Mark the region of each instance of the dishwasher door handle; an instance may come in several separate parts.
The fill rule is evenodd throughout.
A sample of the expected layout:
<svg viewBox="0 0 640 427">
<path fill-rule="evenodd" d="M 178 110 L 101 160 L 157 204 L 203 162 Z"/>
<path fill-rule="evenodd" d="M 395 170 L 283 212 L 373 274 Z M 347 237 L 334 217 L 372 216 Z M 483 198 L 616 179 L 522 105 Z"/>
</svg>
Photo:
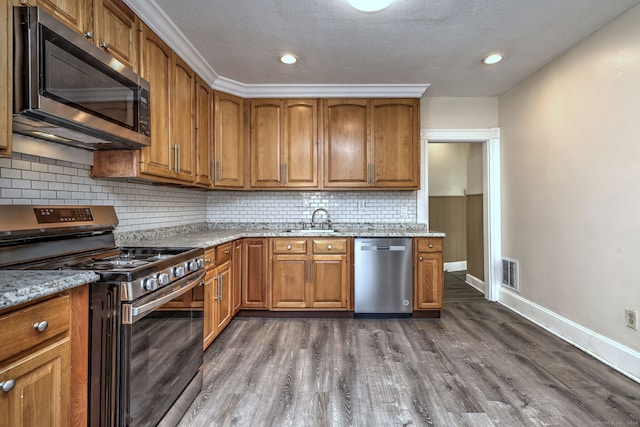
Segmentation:
<svg viewBox="0 0 640 427">
<path fill-rule="evenodd" d="M 363 251 L 405 251 L 408 249 L 404 246 L 385 246 L 372 245 L 368 246 L 361 246 L 360 250 Z"/>
</svg>

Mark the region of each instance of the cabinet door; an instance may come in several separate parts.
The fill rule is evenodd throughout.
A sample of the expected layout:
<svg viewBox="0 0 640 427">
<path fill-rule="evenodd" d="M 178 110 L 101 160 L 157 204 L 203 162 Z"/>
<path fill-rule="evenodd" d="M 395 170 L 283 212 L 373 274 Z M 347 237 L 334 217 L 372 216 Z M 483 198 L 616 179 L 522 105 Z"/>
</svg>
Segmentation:
<svg viewBox="0 0 640 427">
<path fill-rule="evenodd" d="M 212 184 L 213 132 L 213 105 L 210 88 L 202 79 L 196 76 L 195 124 L 196 163 L 196 172 L 195 183 L 209 188 Z"/>
<path fill-rule="evenodd" d="M 93 0 L 38 0 L 35 2 L 31 2 L 47 11 L 73 30 L 84 35 L 88 32 L 93 31 L 92 26 L 92 18 L 91 11 Z"/>
<path fill-rule="evenodd" d="M 173 90 L 170 94 L 171 102 L 170 121 L 170 137 L 174 158 L 173 164 L 176 178 L 186 182 L 193 182 L 195 178 L 195 123 L 194 119 L 195 101 L 195 74 L 186 63 L 173 54 Z"/>
<path fill-rule="evenodd" d="M 12 110 L 13 88 L 12 90 L 13 80 L 12 71 L 13 60 L 10 55 L 13 53 L 13 44 L 12 40 L 13 34 L 13 18 L 10 13 L 11 9 L 8 5 L 3 3 L 0 7 L 0 88 L 0 92 L 7 95 L 0 99 L 0 157 L 11 156 L 12 126 L 12 120 L 11 118 Z"/>
<path fill-rule="evenodd" d="M 120 0 L 94 0 L 94 39 L 97 45 L 105 50 L 119 61 L 135 71 L 138 72 L 138 17 Z"/>
<path fill-rule="evenodd" d="M 232 309 L 233 302 L 232 285 L 231 263 L 228 262 L 217 269 L 217 290 L 216 301 L 217 305 L 216 314 L 216 335 L 220 333 L 231 320 L 233 314 Z"/>
<path fill-rule="evenodd" d="M 250 141 L 251 163 L 251 187 L 258 188 L 281 187 L 284 183 L 284 176 L 286 172 L 282 161 L 283 157 L 281 150 L 282 130 L 282 107 L 279 99 L 257 99 L 251 101 L 251 117 L 250 122 L 251 136 Z"/>
<path fill-rule="evenodd" d="M 317 174 L 317 100 L 310 100 L 300 99 L 284 101 L 284 162 L 283 166 L 284 184 L 288 187 L 317 187 L 318 183 Z"/>
<path fill-rule="evenodd" d="M 309 280 L 310 282 L 310 296 L 309 307 L 326 309 L 330 308 L 337 309 L 346 309 L 349 305 L 348 268 L 346 256 L 338 255 L 316 255 L 313 257 Z"/>
<path fill-rule="evenodd" d="M 372 184 L 378 187 L 411 188 L 419 188 L 419 99 L 382 99 L 373 101 L 373 110 L 372 167 Z"/>
<path fill-rule="evenodd" d="M 442 252 L 424 253 L 417 253 L 414 283 L 415 281 L 414 296 L 414 309 L 441 309 L 443 306 L 443 285 L 444 281 L 443 266 L 443 257 Z"/>
<path fill-rule="evenodd" d="M 30 354 L 10 365 L 0 368 L 0 382 L 11 380 L 15 381 L 14 388 L 8 392 L 3 392 L 0 396 L 0 425 L 13 427 L 50 426 L 62 427 L 70 425 L 70 342 L 68 337 L 43 349 Z"/>
<path fill-rule="evenodd" d="M 233 315 L 235 315 L 240 309 L 242 301 L 241 293 L 242 285 L 242 267 L 243 263 L 242 259 L 243 253 L 243 242 L 239 240 L 233 242 L 232 265 L 232 297 L 233 302 L 232 307 Z"/>
<path fill-rule="evenodd" d="M 368 100 L 364 99 L 345 100 L 341 99 L 324 100 L 323 106 L 324 126 L 324 148 L 325 152 L 324 163 L 324 187 L 368 187 L 370 182 L 369 145 L 369 115 Z"/>
<path fill-rule="evenodd" d="M 310 263 L 307 256 L 274 255 L 272 265 L 272 306 L 274 309 L 287 308 L 305 308 L 307 305 L 307 278 L 309 274 Z"/>
<path fill-rule="evenodd" d="M 172 51 L 161 39 L 146 26 L 142 24 L 142 32 L 140 45 L 141 61 L 141 76 L 150 82 L 151 90 L 150 109 L 153 115 L 151 122 L 151 145 L 142 149 L 141 173 L 163 177 L 172 177 L 171 169 L 173 165 L 173 151 L 171 147 L 169 130 L 170 108 L 170 94 L 173 86 L 172 75 Z"/>
<path fill-rule="evenodd" d="M 267 266 L 267 243 L 266 239 L 246 239 L 244 243 L 243 252 L 243 260 L 242 299 L 241 309 L 268 309 Z"/>
<path fill-rule="evenodd" d="M 215 269 L 210 272 L 207 272 L 204 288 L 204 331 L 203 348 L 206 349 L 214 339 L 217 333 L 216 326 L 216 313 L 217 305 L 216 303 L 217 281 Z"/>
<path fill-rule="evenodd" d="M 215 92 L 214 96 L 215 132 L 215 146 L 214 150 L 215 169 L 214 186 L 220 188 L 243 188 L 245 184 L 245 146 L 246 142 L 245 137 L 244 99 L 223 93 Z"/>
</svg>

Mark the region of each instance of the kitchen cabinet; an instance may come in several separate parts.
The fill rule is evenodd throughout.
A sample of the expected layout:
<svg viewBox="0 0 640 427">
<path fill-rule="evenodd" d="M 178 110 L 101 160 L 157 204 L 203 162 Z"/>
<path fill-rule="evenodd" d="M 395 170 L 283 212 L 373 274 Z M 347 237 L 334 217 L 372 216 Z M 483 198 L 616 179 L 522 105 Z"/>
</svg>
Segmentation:
<svg viewBox="0 0 640 427">
<path fill-rule="evenodd" d="M 173 82 L 170 94 L 171 103 L 170 114 L 170 149 L 173 156 L 173 170 L 170 177 L 187 182 L 193 182 L 195 178 L 195 123 L 194 119 L 196 78 L 194 73 L 185 62 L 173 54 L 172 59 L 173 74 L 172 78 Z"/>
<path fill-rule="evenodd" d="M 267 239 L 263 238 L 250 238 L 244 240 L 243 249 L 242 276 L 241 309 L 246 310 L 264 310 L 269 308 L 269 292 L 267 283 L 268 271 L 268 252 Z"/>
<path fill-rule="evenodd" d="M 272 272 L 271 276 L 272 298 L 272 306 L 273 310 L 300 309 L 343 310 L 351 309 L 350 272 L 350 266 L 351 252 L 348 239 L 344 238 L 309 239 L 281 238 L 271 240 L 271 254 Z"/>
<path fill-rule="evenodd" d="M 138 61 L 138 37 L 139 21 L 137 15 L 120 0 L 93 0 L 94 22 L 94 34 L 92 38 L 96 45 L 106 51 L 116 59 L 136 72 L 139 72 Z"/>
<path fill-rule="evenodd" d="M 214 146 L 214 159 L 213 184 L 215 188 L 241 189 L 245 187 L 246 181 L 246 165 L 245 114 L 245 101 L 241 98 L 221 92 L 214 92 L 214 123 L 215 127 Z"/>
<path fill-rule="evenodd" d="M 200 77 L 196 76 L 195 97 L 195 129 L 196 151 L 196 163 L 195 184 L 204 187 L 211 187 L 213 183 L 212 169 L 213 149 L 213 103 L 211 91 L 208 85 Z"/>
<path fill-rule="evenodd" d="M 87 411 L 88 333 L 88 289 L 86 285 L 50 298 L 32 303 L 15 310 L 9 309 L 0 314 L 0 338 L 3 343 L 11 343 L 0 348 L 0 386 L 3 391 L 0 395 L 0 426 L 33 426 L 48 425 L 59 426 L 72 425 L 87 426 Z"/>
<path fill-rule="evenodd" d="M 251 103 L 251 137 L 250 141 L 251 163 L 251 188 L 314 188 L 318 187 L 317 168 L 318 161 L 317 150 L 317 101 L 313 99 L 253 99 Z"/>
<path fill-rule="evenodd" d="M 242 277 L 243 255 L 243 240 L 237 240 L 233 242 L 232 257 L 232 305 L 232 313 L 233 315 L 237 314 L 240 309 L 242 302 Z"/>
<path fill-rule="evenodd" d="M 18 2 L 23 5 L 38 6 L 45 10 L 72 29 L 88 38 L 93 35 L 93 17 L 92 12 L 93 4 L 93 0 L 29 0 Z"/>
<path fill-rule="evenodd" d="M 359 188 L 418 189 L 419 182 L 419 99 L 331 99 L 323 101 L 324 139 L 324 188 Z"/>
<path fill-rule="evenodd" d="M 0 30 L 0 76 L 5 76 L 0 78 L 0 93 L 6 94 L 5 98 L 0 99 L 0 157 L 11 157 L 12 131 L 12 123 L 13 77 L 12 60 L 11 56 L 13 51 L 13 30 L 12 3 L 8 2 L 0 7 L 0 24 L 4 30 Z"/>
<path fill-rule="evenodd" d="M 205 264 L 207 269 L 205 278 L 204 301 L 204 335 L 203 348 L 206 349 L 226 326 L 229 324 L 233 316 L 232 299 L 233 299 L 232 288 L 232 249 L 233 243 L 229 242 L 214 248 L 210 248 L 205 251 Z"/>
<path fill-rule="evenodd" d="M 439 310 L 443 308 L 444 281 L 444 264 L 443 259 L 444 238 L 416 238 L 414 244 L 414 310 Z"/>
</svg>

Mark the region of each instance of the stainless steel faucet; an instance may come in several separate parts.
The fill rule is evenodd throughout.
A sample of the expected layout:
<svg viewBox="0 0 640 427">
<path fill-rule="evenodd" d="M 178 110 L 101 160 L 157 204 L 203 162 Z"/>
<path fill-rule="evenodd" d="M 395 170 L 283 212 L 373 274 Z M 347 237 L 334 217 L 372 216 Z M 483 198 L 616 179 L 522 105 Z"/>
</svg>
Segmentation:
<svg viewBox="0 0 640 427">
<path fill-rule="evenodd" d="M 328 211 L 326 209 L 322 208 L 318 208 L 312 213 L 311 222 L 311 227 L 315 229 L 315 217 L 318 212 L 324 212 L 326 216 L 324 223 L 322 223 L 321 227 L 324 228 L 326 227 L 327 229 L 331 228 L 331 224 L 330 215 Z"/>
</svg>

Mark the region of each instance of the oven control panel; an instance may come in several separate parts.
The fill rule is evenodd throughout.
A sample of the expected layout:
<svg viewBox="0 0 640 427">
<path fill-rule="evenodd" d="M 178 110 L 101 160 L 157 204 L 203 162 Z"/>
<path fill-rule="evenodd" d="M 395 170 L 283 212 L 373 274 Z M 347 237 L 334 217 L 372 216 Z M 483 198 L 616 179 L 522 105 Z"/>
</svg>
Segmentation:
<svg viewBox="0 0 640 427">
<path fill-rule="evenodd" d="M 34 212 L 38 223 L 42 224 L 89 221 L 93 221 L 93 216 L 90 208 L 85 207 L 81 208 L 71 208 L 44 207 L 40 208 L 34 208 Z"/>
</svg>

